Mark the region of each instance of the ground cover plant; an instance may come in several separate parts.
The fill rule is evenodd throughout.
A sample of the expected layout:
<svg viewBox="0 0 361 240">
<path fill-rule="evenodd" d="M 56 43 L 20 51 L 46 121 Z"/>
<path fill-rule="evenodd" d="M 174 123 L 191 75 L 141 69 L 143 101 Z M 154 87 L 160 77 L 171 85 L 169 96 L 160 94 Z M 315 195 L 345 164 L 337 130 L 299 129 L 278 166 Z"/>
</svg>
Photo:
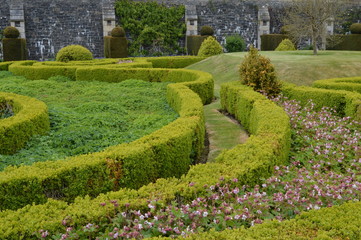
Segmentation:
<svg viewBox="0 0 361 240">
<path fill-rule="evenodd" d="M 238 179 L 234 179 L 231 183 L 224 182 L 222 177 L 217 184 L 210 186 L 204 186 L 206 193 L 196 198 L 187 204 L 180 205 L 176 202 L 164 207 L 155 201 L 149 202 L 148 210 L 133 210 L 117 211 L 94 222 L 83 226 L 72 226 L 70 219 L 63 219 L 64 232 L 55 234 L 41 229 L 37 234 L 40 239 L 81 239 L 85 238 L 112 239 L 142 238 L 156 236 L 184 236 L 214 229 L 219 231 L 231 228 L 248 227 L 259 224 L 268 219 L 274 219 L 283 220 L 292 218 L 301 212 L 335 205 L 339 205 L 348 201 L 359 201 L 361 196 L 361 181 L 359 174 L 361 167 L 361 158 L 356 154 L 360 149 L 359 142 L 361 138 L 360 123 L 346 117 L 342 118 L 332 109 L 324 108 L 320 111 L 315 111 L 312 101 L 304 108 L 296 101 L 283 98 L 277 98 L 273 100 L 283 106 L 290 117 L 292 128 L 292 139 L 291 164 L 287 166 L 276 166 L 274 176 L 264 180 L 263 184 L 252 187 L 238 184 Z M 115 201 L 100 203 L 104 207 L 109 204 L 117 206 L 119 202 Z"/>
<path fill-rule="evenodd" d="M 47 80 L 40 80 L 30 81 L 22 77 L 16 77 L 7 72 L 1 72 L 0 78 L 1 80 L 0 91 L 12 92 L 33 97 L 45 102 L 48 106 L 51 124 L 51 130 L 48 135 L 35 137 L 27 143 L 26 147 L 13 155 L 0 155 L 0 170 L 9 165 L 30 164 L 36 161 L 55 160 L 76 155 L 100 151 L 106 147 L 132 141 L 153 132 L 177 118 L 177 114 L 171 109 L 166 100 L 165 91 L 167 83 L 152 83 L 139 80 L 128 80 L 120 83 L 82 82 L 71 81 L 64 77 L 54 77 Z"/>
</svg>

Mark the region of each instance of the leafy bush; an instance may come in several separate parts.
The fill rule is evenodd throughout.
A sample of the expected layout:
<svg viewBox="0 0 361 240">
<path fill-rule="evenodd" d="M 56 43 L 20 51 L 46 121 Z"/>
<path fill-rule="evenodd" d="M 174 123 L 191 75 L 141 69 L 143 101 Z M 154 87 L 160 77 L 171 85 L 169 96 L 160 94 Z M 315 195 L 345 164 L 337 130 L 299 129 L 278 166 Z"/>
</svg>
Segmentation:
<svg viewBox="0 0 361 240">
<path fill-rule="evenodd" d="M 213 28 L 210 26 L 202 26 L 201 30 L 200 31 L 200 35 L 203 36 L 213 36 L 214 32 Z"/>
<path fill-rule="evenodd" d="M 259 54 L 257 49 L 251 46 L 250 51 L 245 57 L 245 58 L 241 65 L 239 70 L 240 74 L 240 78 L 242 83 L 251 87 L 256 91 L 264 93 L 270 96 L 276 96 L 280 91 L 281 84 L 277 79 L 274 66 L 271 63 L 269 59 Z"/>
<path fill-rule="evenodd" d="M 59 51 L 56 56 L 56 61 L 65 62 L 72 61 L 91 60 L 93 59 L 92 53 L 86 48 L 82 46 L 78 45 L 69 45 L 59 50 Z"/>
<path fill-rule="evenodd" d="M 233 35 L 231 36 L 227 36 L 226 39 L 226 43 L 225 48 L 227 51 L 228 52 L 240 52 L 245 50 L 246 46 L 246 44 L 244 40 L 241 36 L 237 35 Z"/>
<path fill-rule="evenodd" d="M 6 38 L 18 38 L 20 35 L 20 33 L 18 29 L 14 27 L 10 26 L 9 26 L 5 28 L 3 32 L 3 34 L 5 37 Z"/>
<path fill-rule="evenodd" d="M 350 30 L 352 34 L 361 34 L 361 23 L 355 23 L 350 26 Z"/>
<path fill-rule="evenodd" d="M 284 39 L 278 46 L 275 50 L 276 51 L 293 51 L 297 49 L 295 47 L 291 40 L 287 39 Z"/>
<path fill-rule="evenodd" d="M 158 36 L 162 36 L 162 41 L 156 42 L 161 49 L 161 54 L 168 55 L 183 51 L 183 50 L 179 45 L 179 40 L 184 37 L 184 34 L 186 29 L 184 21 L 182 21 L 185 13 L 185 6 L 176 6 L 168 7 L 163 4 L 159 4 L 154 1 L 148 1 L 144 2 L 125 0 L 117 0 L 115 7 L 116 9 L 116 15 L 118 16 L 120 23 L 127 31 L 129 33 L 132 40 L 129 47 L 129 54 L 135 56 L 152 54 L 156 52 L 147 50 L 142 52 L 145 47 L 141 45 L 145 42 L 150 42 L 148 46 L 152 44 L 154 40 L 159 40 Z M 145 34 L 145 29 L 147 26 L 156 32 L 157 38 L 153 38 L 154 35 L 150 36 L 148 29 Z M 153 37 L 147 39 L 146 36 Z"/>
<path fill-rule="evenodd" d="M 280 33 L 285 35 L 289 34 L 290 30 L 291 25 L 290 27 L 290 25 L 285 25 L 281 27 Z"/>
<path fill-rule="evenodd" d="M 125 37 L 125 30 L 121 27 L 116 27 L 112 29 L 111 34 L 112 37 Z"/>
<path fill-rule="evenodd" d="M 203 41 L 199 50 L 198 55 L 200 57 L 208 57 L 216 55 L 223 53 L 223 49 L 222 47 L 215 38 L 210 36 L 211 37 L 209 37 Z"/>
<path fill-rule="evenodd" d="M 261 50 L 264 51 L 272 51 L 276 49 L 278 45 L 282 42 L 282 40 L 287 38 L 287 35 L 281 34 L 265 34 L 261 35 Z"/>
</svg>

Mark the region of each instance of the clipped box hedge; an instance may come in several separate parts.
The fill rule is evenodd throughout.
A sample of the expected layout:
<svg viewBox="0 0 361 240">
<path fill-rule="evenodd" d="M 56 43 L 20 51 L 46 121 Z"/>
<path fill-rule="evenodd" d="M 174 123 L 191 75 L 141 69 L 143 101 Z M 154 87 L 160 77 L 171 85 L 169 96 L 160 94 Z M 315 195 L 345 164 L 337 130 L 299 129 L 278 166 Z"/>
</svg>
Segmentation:
<svg viewBox="0 0 361 240">
<path fill-rule="evenodd" d="M 350 77 L 348 78 L 342 78 L 328 79 L 315 81 L 312 86 L 316 88 L 332 89 L 337 90 L 341 90 L 352 91 L 356 92 L 361 93 L 361 77 Z"/>
<path fill-rule="evenodd" d="M 254 184 L 259 183 L 261 178 L 272 174 L 273 164 L 277 164 L 285 161 L 285 157 L 288 153 L 290 128 L 287 114 L 282 109 L 249 88 L 243 86 L 239 84 L 227 85 L 223 91 L 223 96 L 230 99 L 239 94 L 244 95 L 244 101 L 249 101 L 250 109 L 245 115 L 252 119 L 249 129 L 253 134 L 245 144 L 239 146 L 229 151 L 232 156 L 235 150 L 241 157 L 234 156 L 233 158 L 223 157 L 218 158 L 216 162 L 192 166 L 188 172 L 180 178 L 159 179 L 155 182 L 144 186 L 137 190 L 125 189 L 100 195 L 94 199 L 88 197 L 75 199 L 74 203 L 70 204 L 61 201 L 49 200 L 44 204 L 25 207 L 16 211 L 7 210 L 0 213 L 0 238 L 15 239 L 19 237 L 30 239 L 33 232 L 40 229 L 45 229 L 53 232 L 62 229 L 61 221 L 66 217 L 71 218 L 74 224 L 86 224 L 114 212 L 114 205 L 109 203 L 109 200 L 117 200 L 120 208 L 125 208 L 126 202 L 133 209 L 147 209 L 148 201 L 157 199 L 159 204 L 166 204 L 176 199 L 183 203 L 202 195 L 205 190 L 204 185 L 212 185 L 218 183 L 220 177 L 224 177 L 225 181 L 230 181 L 235 178 L 239 178 L 240 184 Z M 187 105 L 188 110 L 183 113 L 189 114 L 200 111 L 192 105 Z M 182 108 L 182 103 L 174 100 L 173 105 L 177 109 Z M 175 91 L 178 84 L 171 84 L 169 91 Z M 185 91 L 178 91 L 178 94 L 184 94 Z M 233 104 L 230 100 L 225 106 Z M 282 145 L 287 137 L 286 145 Z M 197 119 L 193 115 L 190 119 Z M 203 131 L 200 124 L 199 131 Z M 100 203 L 107 203 L 102 207 Z M 185 84 L 181 87 L 186 89 Z M 254 99 L 247 96 L 252 95 Z M 227 152 L 222 155 L 226 156 Z"/>
<path fill-rule="evenodd" d="M 50 127 L 47 105 L 40 101 L 30 97 L 9 93 L 0 92 L 0 102 L 8 102 L 12 107 L 15 115 L 11 117 L 3 119 L 0 119 L 0 154 L 12 154 L 24 147 L 27 141 L 34 135 L 42 135 L 49 131 Z"/>
<path fill-rule="evenodd" d="M 194 35 L 192 36 L 186 36 L 186 44 L 187 52 L 189 55 L 193 55 L 197 56 L 201 45 L 202 45 L 203 41 L 209 36 Z"/>
<path fill-rule="evenodd" d="M 335 46 L 328 46 L 327 49 L 332 50 L 338 50 L 357 51 L 361 51 L 361 34 L 352 34 L 348 35 L 336 35 L 336 39 L 339 39 Z"/>
<path fill-rule="evenodd" d="M 287 35 L 283 34 L 263 34 L 265 35 L 261 35 L 261 51 L 274 51 L 282 41 L 283 40 L 288 38 Z"/>
<path fill-rule="evenodd" d="M 303 105 L 308 103 L 311 98 L 316 105 L 316 109 L 320 109 L 324 106 L 329 107 L 334 109 L 342 116 L 349 116 L 356 120 L 361 120 L 361 95 L 360 93 L 341 90 L 336 90 L 316 88 L 304 86 L 298 86 L 291 84 L 287 83 L 283 83 L 282 92 L 286 97 L 300 101 Z"/>
<path fill-rule="evenodd" d="M 4 38 L 3 40 L 2 38 L 3 44 L 3 55 L 4 61 L 15 61 L 26 60 L 27 56 L 26 39 L 20 38 Z"/>
<path fill-rule="evenodd" d="M 127 58 L 128 56 L 128 42 L 126 38 L 127 37 L 119 37 L 105 36 L 104 39 L 104 56 L 107 58 Z"/>
<path fill-rule="evenodd" d="M 180 177 L 181 174 L 186 173 L 192 161 L 199 157 L 203 151 L 204 137 L 205 133 L 202 102 L 198 95 L 189 89 L 186 84 L 192 86 L 192 81 L 201 89 L 209 89 L 209 85 L 213 87 L 213 80 L 211 74 L 190 70 L 167 70 L 168 76 L 167 80 L 182 83 L 172 84 L 167 87 L 167 99 L 169 103 L 179 114 L 180 118 L 159 130 L 133 142 L 110 147 L 102 152 L 72 157 L 62 160 L 36 163 L 30 166 L 9 167 L 0 173 L 0 200 L 1 204 L 0 209 L 16 209 L 32 203 L 45 203 L 49 197 L 69 201 L 73 201 L 75 197 L 89 195 L 94 197 L 101 193 L 119 189 L 120 187 L 137 188 L 154 181 L 159 178 L 175 176 Z M 133 69 L 128 71 L 126 79 L 135 78 L 141 79 L 138 74 L 144 69 Z M 202 98 L 206 99 L 214 97 L 207 90 Z M 147 69 L 157 76 L 157 72 L 166 72 L 160 69 Z M 107 75 L 99 76 L 99 80 L 106 81 Z M 148 75 L 144 80 L 153 81 Z M 110 69 L 116 73 L 119 69 Z M 96 71 L 96 66 L 91 68 Z M 204 93 L 200 90 L 198 94 Z"/>
</svg>

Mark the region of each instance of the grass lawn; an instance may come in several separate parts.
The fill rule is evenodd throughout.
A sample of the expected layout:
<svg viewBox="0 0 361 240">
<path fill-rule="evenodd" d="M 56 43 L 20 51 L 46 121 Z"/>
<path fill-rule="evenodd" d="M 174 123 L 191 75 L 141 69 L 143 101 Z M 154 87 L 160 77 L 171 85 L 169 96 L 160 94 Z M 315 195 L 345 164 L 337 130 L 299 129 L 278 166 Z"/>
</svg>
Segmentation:
<svg viewBox="0 0 361 240">
<path fill-rule="evenodd" d="M 62 159 L 71 156 L 101 151 L 106 147 L 132 141 L 151 133 L 176 119 L 178 115 L 169 106 L 166 99 L 166 83 L 153 83 L 140 80 L 128 80 L 118 83 L 75 81 L 68 81 L 63 77 L 54 77 L 48 80 L 28 80 L 23 77 L 12 76 L 10 72 L 0 72 L 0 91 L 11 92 L 36 98 L 46 103 L 48 107 L 51 127 L 50 132 L 44 136 L 36 136 L 31 139 L 24 148 L 13 155 L 0 155 L 0 170 L 9 165 L 30 164 L 39 161 Z"/>
<path fill-rule="evenodd" d="M 291 51 L 287 52 L 265 51 L 260 54 L 270 58 L 276 69 L 279 79 L 299 85 L 311 85 L 315 80 L 340 77 L 344 77 L 361 76 L 361 52 L 353 51 L 319 51 L 319 55 L 314 56 L 311 51 Z M 205 114 L 207 127 L 210 139 L 210 151 L 209 160 L 212 161 L 222 149 L 228 149 L 247 140 L 246 133 L 241 126 L 232 122 L 225 116 L 216 111 L 220 108 L 219 99 L 213 103 L 205 107 Z M 239 66 L 247 52 L 239 52 L 237 53 L 229 53 L 215 56 L 192 65 L 186 68 L 208 72 L 213 75 L 215 82 L 215 96 L 219 98 L 220 87 L 222 83 L 239 80 L 239 74 L 238 72 Z"/>
</svg>

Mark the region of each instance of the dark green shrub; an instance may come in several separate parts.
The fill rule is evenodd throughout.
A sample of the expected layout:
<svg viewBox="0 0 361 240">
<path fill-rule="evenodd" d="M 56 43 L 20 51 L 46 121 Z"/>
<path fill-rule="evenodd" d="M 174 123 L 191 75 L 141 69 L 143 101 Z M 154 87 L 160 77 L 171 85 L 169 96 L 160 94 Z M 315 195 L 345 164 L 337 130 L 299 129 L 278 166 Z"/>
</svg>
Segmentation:
<svg viewBox="0 0 361 240">
<path fill-rule="evenodd" d="M 210 26 L 202 26 L 201 30 L 200 31 L 201 36 L 213 36 L 214 32 L 213 28 Z"/>
<path fill-rule="evenodd" d="M 203 41 L 199 50 L 198 55 L 200 57 L 208 57 L 216 55 L 223 53 L 223 49 L 222 47 L 215 38 L 210 36 L 211 37 L 209 37 Z"/>
<path fill-rule="evenodd" d="M 3 41 L 3 53 L 4 61 L 13 61 L 26 60 L 27 57 L 26 40 L 21 38 L 4 38 Z"/>
<path fill-rule="evenodd" d="M 124 37 L 126 36 L 125 31 L 122 27 L 116 27 L 112 29 L 111 34 L 112 37 Z"/>
<path fill-rule="evenodd" d="M 264 93 L 270 96 L 275 96 L 280 92 L 281 84 L 277 79 L 274 66 L 271 63 L 269 59 L 259 54 L 257 49 L 251 46 L 250 51 L 245 57 L 244 61 L 242 63 L 239 70 L 240 74 L 240 78 L 242 83 L 251 87 L 256 91 Z"/>
<path fill-rule="evenodd" d="M 280 33 L 285 35 L 289 34 L 290 30 L 290 25 L 285 25 L 281 27 Z"/>
<path fill-rule="evenodd" d="M 350 34 L 348 35 L 335 35 L 336 38 L 339 38 L 336 44 L 331 43 L 328 44 L 327 49 L 332 50 L 340 50 L 357 51 L 361 51 L 361 34 Z"/>
<path fill-rule="evenodd" d="M 20 35 L 20 33 L 18 29 L 14 27 L 10 26 L 9 26 L 5 28 L 3 32 L 3 34 L 5 37 L 6 38 L 18 38 Z"/>
<path fill-rule="evenodd" d="M 92 60 L 93 58 L 92 53 L 86 48 L 82 46 L 78 45 L 69 45 L 59 50 L 59 51 L 56 56 L 56 61 L 64 62 L 73 61 Z"/>
<path fill-rule="evenodd" d="M 355 23 L 350 26 L 350 30 L 352 34 L 361 34 L 361 23 Z"/>
<path fill-rule="evenodd" d="M 203 42 L 208 36 L 204 36 L 197 35 L 193 36 L 187 36 L 186 39 L 186 43 L 187 51 L 189 55 L 195 55 L 197 56 L 201 45 Z"/>
<path fill-rule="evenodd" d="M 124 37 L 113 37 L 108 36 L 104 37 L 104 54 L 106 58 L 124 58 L 128 57 L 128 42 L 126 38 Z"/>
<path fill-rule="evenodd" d="M 282 41 L 282 40 L 287 38 L 287 35 L 281 34 L 263 34 L 265 35 L 261 35 L 261 50 L 264 51 L 271 51 L 275 50 Z"/>
<path fill-rule="evenodd" d="M 246 46 L 246 44 L 243 38 L 239 35 L 233 35 L 231 36 L 227 36 L 226 39 L 226 43 L 225 48 L 227 51 L 228 52 L 240 52 L 245 50 Z"/>
<path fill-rule="evenodd" d="M 293 51 L 297 49 L 295 47 L 291 40 L 287 39 L 284 39 L 275 50 L 276 51 Z"/>
</svg>

